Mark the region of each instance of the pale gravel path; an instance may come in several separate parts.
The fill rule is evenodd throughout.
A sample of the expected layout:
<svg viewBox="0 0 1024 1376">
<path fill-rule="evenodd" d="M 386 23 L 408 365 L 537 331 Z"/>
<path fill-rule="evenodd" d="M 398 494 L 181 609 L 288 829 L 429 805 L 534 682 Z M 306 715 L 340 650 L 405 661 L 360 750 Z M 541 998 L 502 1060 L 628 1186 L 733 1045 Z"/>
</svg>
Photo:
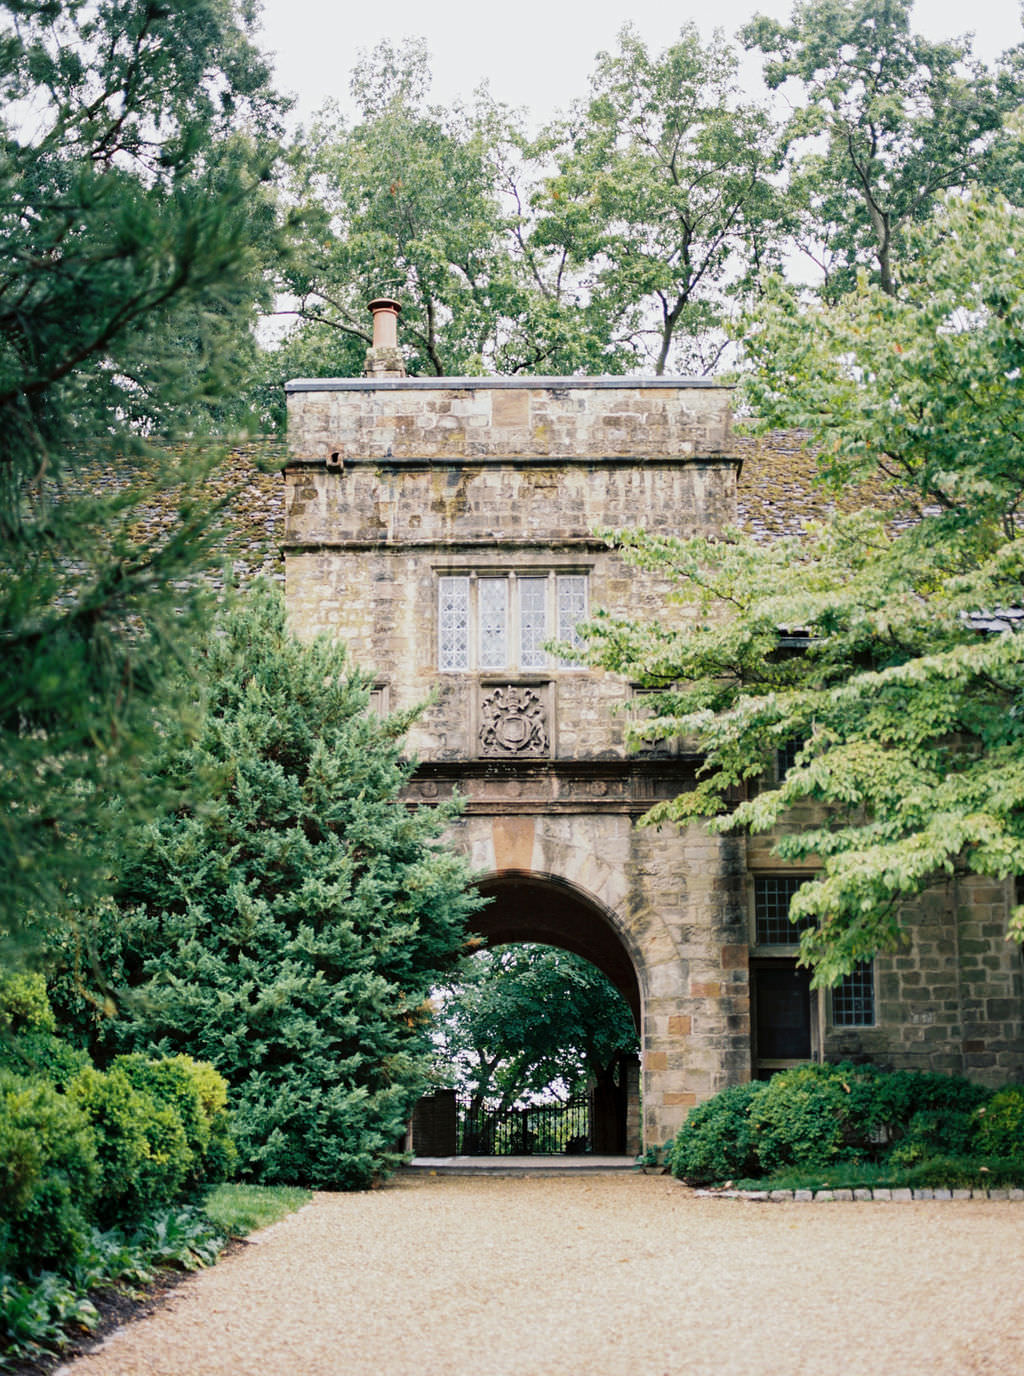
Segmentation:
<svg viewBox="0 0 1024 1376">
<path fill-rule="evenodd" d="M 534 1376 L 995 1376 L 1024 1374 L 1024 1203 L 1006 1202 L 771 1204 L 699 1199 L 665 1176 L 616 1176 L 529 1179 L 402 1178 L 381 1191 L 351 1195 L 319 1194 L 311 1205 L 260 1235 L 256 1244 L 175 1289 L 163 1310 L 113 1336 L 104 1348 L 66 1368 L 74 1376 Z"/>
</svg>

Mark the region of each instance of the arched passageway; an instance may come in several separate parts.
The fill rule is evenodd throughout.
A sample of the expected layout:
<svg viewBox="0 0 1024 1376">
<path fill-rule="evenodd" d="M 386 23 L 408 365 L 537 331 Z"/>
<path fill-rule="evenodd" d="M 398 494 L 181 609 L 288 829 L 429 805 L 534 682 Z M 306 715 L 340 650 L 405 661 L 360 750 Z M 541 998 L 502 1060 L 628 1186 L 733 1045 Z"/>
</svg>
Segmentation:
<svg viewBox="0 0 1024 1376">
<path fill-rule="evenodd" d="M 477 890 L 490 901 L 475 915 L 470 926 L 491 945 L 524 942 L 554 945 L 585 958 L 602 971 L 621 993 L 632 1013 L 637 1029 L 641 1030 L 641 987 L 633 959 L 611 919 L 598 902 L 572 884 L 553 876 L 506 869 L 478 881 Z"/>
<path fill-rule="evenodd" d="M 622 996 L 631 1013 L 638 1037 L 642 1028 L 642 999 L 640 979 L 630 953 L 601 903 L 566 880 L 517 870 L 506 870 L 489 875 L 477 883 L 478 891 L 490 901 L 472 919 L 471 928 L 491 946 L 526 943 L 558 947 L 585 959 L 602 972 Z M 600 1075 L 590 1094 L 591 1149 L 599 1154 L 635 1153 L 640 1150 L 641 1136 L 639 1109 L 639 1061 L 633 1054 L 621 1058 Z"/>
</svg>

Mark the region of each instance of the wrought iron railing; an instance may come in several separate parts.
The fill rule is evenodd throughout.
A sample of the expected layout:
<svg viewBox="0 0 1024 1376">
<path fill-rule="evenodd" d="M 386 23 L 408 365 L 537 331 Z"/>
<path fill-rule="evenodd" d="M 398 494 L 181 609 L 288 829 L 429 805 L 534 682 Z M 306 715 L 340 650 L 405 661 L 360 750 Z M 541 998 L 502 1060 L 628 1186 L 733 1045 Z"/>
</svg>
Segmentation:
<svg viewBox="0 0 1024 1376">
<path fill-rule="evenodd" d="M 467 1106 L 459 1105 L 458 1134 L 458 1153 L 464 1155 L 502 1156 L 507 1155 L 582 1154 L 591 1149 L 590 1101 L 586 1095 L 563 1102 L 557 1102 L 498 1113 L 485 1110 L 473 1111 Z"/>
</svg>

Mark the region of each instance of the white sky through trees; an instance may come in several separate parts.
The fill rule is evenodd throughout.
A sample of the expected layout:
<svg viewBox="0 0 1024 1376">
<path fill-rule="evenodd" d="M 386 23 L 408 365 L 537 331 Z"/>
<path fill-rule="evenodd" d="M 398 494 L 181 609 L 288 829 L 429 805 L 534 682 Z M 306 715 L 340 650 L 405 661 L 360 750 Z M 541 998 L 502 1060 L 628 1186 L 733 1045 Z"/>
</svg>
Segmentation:
<svg viewBox="0 0 1024 1376">
<path fill-rule="evenodd" d="M 792 0 L 716 0 L 713 5 L 645 0 L 521 0 L 514 5 L 481 5 L 478 0 L 391 0 L 385 5 L 334 3 L 329 0 L 263 0 L 262 47 L 276 55 L 277 86 L 299 98 L 293 118 L 303 123 L 331 95 L 349 111 L 348 77 L 361 51 L 370 49 L 383 39 L 425 38 L 431 52 L 434 77 L 431 99 L 444 104 L 469 97 L 484 80 L 498 100 L 528 109 L 532 122 L 542 122 L 585 92 L 597 51 L 613 47 L 621 25 L 629 21 L 656 51 L 673 43 L 682 24 L 693 19 L 706 37 L 716 25 L 730 36 L 756 12 L 787 20 L 793 8 Z M 989 63 L 1008 48 L 1024 40 L 1018 0 L 973 0 L 969 7 L 951 0 L 916 0 L 915 29 L 933 40 L 974 32 L 974 53 Z M 751 84 L 757 89 L 757 55 L 748 66 Z"/>
</svg>

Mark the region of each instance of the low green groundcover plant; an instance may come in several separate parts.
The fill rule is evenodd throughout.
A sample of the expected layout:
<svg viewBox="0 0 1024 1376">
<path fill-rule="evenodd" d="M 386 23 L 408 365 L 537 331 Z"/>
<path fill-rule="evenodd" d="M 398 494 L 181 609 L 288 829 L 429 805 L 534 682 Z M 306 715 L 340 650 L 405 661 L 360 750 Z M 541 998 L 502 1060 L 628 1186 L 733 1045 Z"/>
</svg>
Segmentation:
<svg viewBox="0 0 1024 1376">
<path fill-rule="evenodd" d="M 227 1240 L 210 1220 L 195 1207 L 179 1207 L 156 1212 L 140 1222 L 130 1234 L 116 1228 L 103 1231 L 93 1228 L 79 1246 L 73 1263 L 63 1271 L 44 1271 L 20 1277 L 0 1271 L 0 1371 L 13 1369 L 18 1363 L 39 1361 L 60 1351 L 77 1335 L 93 1332 L 100 1322 L 100 1311 L 89 1296 L 99 1290 L 126 1286 L 133 1289 L 154 1281 L 158 1269 L 193 1270 L 214 1262 Z"/>
<path fill-rule="evenodd" d="M 203 1212 L 223 1233 L 235 1237 L 266 1227 L 300 1208 L 312 1198 L 311 1191 L 296 1187 L 284 1186 L 261 1186 L 237 1183 L 223 1183 L 210 1191 L 203 1205 Z"/>
<path fill-rule="evenodd" d="M 192 1205 L 154 1212 L 130 1230 L 90 1228 L 66 1274 L 48 1271 L 21 1278 L 0 1272 L 0 1373 L 23 1362 L 39 1361 L 61 1351 L 76 1336 L 94 1332 L 102 1317 L 90 1294 L 117 1289 L 133 1292 L 152 1283 L 160 1270 L 190 1271 L 214 1263 L 229 1237 L 237 1237 L 281 1219 L 310 1200 L 311 1192 L 293 1188 L 222 1184 L 211 1189 L 201 1208 Z"/>
<path fill-rule="evenodd" d="M 841 1161 L 828 1168 L 793 1167 L 782 1170 L 770 1176 L 738 1177 L 730 1182 L 735 1189 L 762 1189 L 813 1190 L 902 1188 L 993 1189 L 1024 1188 L 1024 1158 L 1013 1159 L 933 1156 L 915 1166 L 901 1167 L 897 1165 Z"/>
<path fill-rule="evenodd" d="M 694 1110 L 667 1151 L 671 1172 L 692 1185 L 741 1180 L 784 1187 L 846 1187 L 851 1185 L 969 1187 L 1017 1185 L 1024 1181 L 1024 1087 L 1009 1087 L 996 1092 L 959 1077 L 912 1071 L 885 1071 L 873 1066 L 845 1064 L 796 1066 L 765 1081 L 729 1088 Z"/>
</svg>

